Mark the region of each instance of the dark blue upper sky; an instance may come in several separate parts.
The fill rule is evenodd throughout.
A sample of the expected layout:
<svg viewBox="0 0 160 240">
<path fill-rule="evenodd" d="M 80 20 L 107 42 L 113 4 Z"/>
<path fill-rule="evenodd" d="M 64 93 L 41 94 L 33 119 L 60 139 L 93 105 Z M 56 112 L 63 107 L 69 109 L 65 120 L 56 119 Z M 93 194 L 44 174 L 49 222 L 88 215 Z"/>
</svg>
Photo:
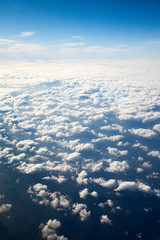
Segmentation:
<svg viewBox="0 0 160 240">
<path fill-rule="evenodd" d="M 106 0 L 75 0 L 77 1 L 56 0 L 0 0 L 0 39 L 10 39 L 15 40 L 17 45 L 21 40 L 21 44 L 38 44 L 39 47 L 42 46 L 49 50 L 49 52 L 53 51 L 54 56 L 65 57 L 105 57 L 118 54 L 119 57 L 158 57 L 159 53 L 160 35 L 160 0 L 114 0 L 110 1 Z M 33 32 L 26 37 L 25 35 L 21 38 L 23 32 Z M 73 38 L 73 36 L 83 36 L 83 38 Z M 11 53 L 16 52 L 12 45 Z M 81 54 L 78 52 L 81 47 Z M 66 43 L 75 43 L 69 45 Z M 45 56 L 48 56 L 45 51 Z M 4 51 L 2 51 L 4 58 Z M 7 47 L 3 45 L 2 47 Z M 109 48 L 110 50 L 108 55 Z"/>
</svg>

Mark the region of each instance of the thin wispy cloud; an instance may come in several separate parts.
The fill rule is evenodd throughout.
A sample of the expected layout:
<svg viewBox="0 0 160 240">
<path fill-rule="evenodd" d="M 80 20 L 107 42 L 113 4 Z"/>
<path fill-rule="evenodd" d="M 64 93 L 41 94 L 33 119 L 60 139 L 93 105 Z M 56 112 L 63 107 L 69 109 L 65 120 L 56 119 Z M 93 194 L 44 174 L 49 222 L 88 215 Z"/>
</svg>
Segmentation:
<svg viewBox="0 0 160 240">
<path fill-rule="evenodd" d="M 83 36 L 72 36 L 72 39 L 81 40 L 85 40 L 87 38 Z"/>
<path fill-rule="evenodd" d="M 20 32 L 22 33 L 18 36 L 21 37 L 29 37 L 34 35 L 35 33 L 35 31 L 30 31 L 32 32 Z"/>
<path fill-rule="evenodd" d="M 160 43 L 160 39 L 158 40 L 153 40 L 146 42 L 146 45 L 159 45 Z"/>
<path fill-rule="evenodd" d="M 83 46 L 86 44 L 83 42 L 67 42 L 69 43 L 65 43 L 64 42 L 63 47 L 72 47 Z"/>
<path fill-rule="evenodd" d="M 0 45 L 5 44 L 11 44 L 15 42 L 15 40 L 7 39 L 0 38 Z"/>
</svg>

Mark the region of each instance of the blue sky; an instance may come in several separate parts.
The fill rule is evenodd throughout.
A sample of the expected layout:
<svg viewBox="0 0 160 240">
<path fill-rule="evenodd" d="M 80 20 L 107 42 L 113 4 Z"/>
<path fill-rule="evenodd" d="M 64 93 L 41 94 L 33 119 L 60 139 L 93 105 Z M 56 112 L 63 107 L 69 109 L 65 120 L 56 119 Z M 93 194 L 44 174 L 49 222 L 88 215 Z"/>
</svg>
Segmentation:
<svg viewBox="0 0 160 240">
<path fill-rule="evenodd" d="M 68 1 L 64 0 L 0 0 L 0 53 L 1 59 L 7 58 L 11 59 L 18 58 L 36 59 L 75 58 L 158 58 L 160 55 L 160 16 L 159 12 L 160 6 L 160 1 L 156 0 L 150 0 L 146 1 L 142 0 L 115 0 L 111 1 L 105 0 L 95 0 L 89 1 L 79 0 L 75 1 L 71 0 Z"/>
</svg>

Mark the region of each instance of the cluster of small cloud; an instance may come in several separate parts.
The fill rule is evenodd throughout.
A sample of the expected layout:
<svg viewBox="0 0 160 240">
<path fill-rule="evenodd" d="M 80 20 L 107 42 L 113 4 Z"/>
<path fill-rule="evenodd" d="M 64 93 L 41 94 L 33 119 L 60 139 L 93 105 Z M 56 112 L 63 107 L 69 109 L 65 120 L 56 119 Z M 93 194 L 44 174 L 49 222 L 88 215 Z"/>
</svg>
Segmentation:
<svg viewBox="0 0 160 240">
<path fill-rule="evenodd" d="M 41 205 L 49 205 L 55 209 L 59 211 L 61 210 L 65 210 L 69 208 L 70 208 L 70 200 L 68 196 L 61 195 L 61 193 L 59 192 L 55 192 L 51 193 L 48 189 L 47 185 L 43 185 L 40 183 L 38 183 L 33 186 L 34 187 L 29 187 L 28 192 L 33 200 L 37 202 Z"/>
<path fill-rule="evenodd" d="M 88 211 L 87 210 L 87 205 L 85 204 L 79 203 L 75 203 L 77 204 L 73 204 L 73 206 L 72 213 L 75 214 L 79 214 L 80 218 L 81 221 L 85 221 L 86 220 L 90 217 L 90 213 L 92 212 Z"/>
<path fill-rule="evenodd" d="M 131 62 L 102 60 L 89 62 L 85 61 L 34 63 L 32 65 L 27 63 L 10 65 L 8 69 L 2 63 L 0 76 L 2 80 L 0 87 L 2 94 L 0 98 L 2 107 L 0 112 L 2 119 L 0 126 L 0 140 L 2 144 L 0 151 L 1 162 L 7 163 L 23 173 L 30 174 L 40 171 L 44 173 L 42 179 L 47 185 L 47 180 L 54 181 L 54 185 L 61 184 L 61 188 L 70 177 L 78 188 L 80 200 L 85 201 L 88 195 L 98 198 L 99 192 L 91 187 L 98 185 L 117 194 L 125 190 L 140 191 L 144 193 L 159 195 L 159 190 L 156 184 L 151 188 L 148 183 L 149 177 L 157 177 L 151 157 L 160 158 L 160 153 L 158 149 L 152 149 L 152 145 L 144 146 L 144 142 L 159 139 L 160 125 L 156 124 L 160 116 L 156 107 L 160 105 L 158 88 L 159 83 L 157 63 L 139 62 Z M 58 210 L 69 210 L 74 214 L 79 214 L 81 221 L 86 220 L 91 214 L 85 203 L 73 203 L 68 195 L 63 195 L 59 192 L 50 192 L 47 186 L 40 183 L 29 187 L 28 192 L 34 201 L 44 205 L 48 205 Z M 113 224 L 106 214 L 100 218 L 101 223 Z M 136 177 L 132 181 L 128 174 L 132 169 L 136 170 Z M 134 163 L 130 161 L 138 147 L 139 154 Z M 61 239 L 53 230 L 54 234 L 44 235 L 49 239 L 55 237 Z M 143 171 L 150 171 L 145 180 L 141 176 Z M 34 33 L 22 33 L 21 37 L 26 37 Z M 112 201 L 105 204 L 111 207 Z M 109 177 L 105 180 L 106 172 Z M 133 121 L 128 124 L 129 119 Z M 47 230 L 53 227 L 46 227 Z"/>
<path fill-rule="evenodd" d="M 68 238 L 67 238 L 62 235 L 63 236 L 58 236 L 57 233 L 58 228 L 62 227 L 61 226 L 60 220 L 59 222 L 57 219 L 51 220 L 53 219 L 49 219 L 47 223 L 45 224 L 42 223 L 39 227 L 40 227 L 42 233 L 42 237 L 48 240 L 68 240 Z"/>
<path fill-rule="evenodd" d="M 98 197 L 98 193 L 95 191 L 94 191 L 90 193 L 89 194 L 88 188 L 84 188 L 83 190 L 79 191 L 79 194 L 80 198 L 84 199 L 88 196 L 86 195 L 90 195 L 97 198 Z"/>
</svg>

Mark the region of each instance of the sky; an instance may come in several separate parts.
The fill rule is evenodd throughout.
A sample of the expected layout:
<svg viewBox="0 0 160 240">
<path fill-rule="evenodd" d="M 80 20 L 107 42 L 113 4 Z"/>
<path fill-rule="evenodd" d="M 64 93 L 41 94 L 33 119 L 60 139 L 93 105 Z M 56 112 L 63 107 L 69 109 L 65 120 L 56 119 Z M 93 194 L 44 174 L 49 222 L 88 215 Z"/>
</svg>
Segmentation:
<svg viewBox="0 0 160 240">
<path fill-rule="evenodd" d="M 160 2 L 157 0 L 140 1 L 136 0 L 115 0 L 111 1 L 105 0 L 99 0 L 89 1 L 79 0 L 75 1 L 71 0 L 44 0 L 0 0 L 0 59 L 50 59 L 59 59 L 78 58 L 82 59 L 95 58 L 115 58 L 119 59 L 124 58 L 159 58 L 160 52 L 160 17 L 159 12 L 160 6 Z"/>
</svg>

